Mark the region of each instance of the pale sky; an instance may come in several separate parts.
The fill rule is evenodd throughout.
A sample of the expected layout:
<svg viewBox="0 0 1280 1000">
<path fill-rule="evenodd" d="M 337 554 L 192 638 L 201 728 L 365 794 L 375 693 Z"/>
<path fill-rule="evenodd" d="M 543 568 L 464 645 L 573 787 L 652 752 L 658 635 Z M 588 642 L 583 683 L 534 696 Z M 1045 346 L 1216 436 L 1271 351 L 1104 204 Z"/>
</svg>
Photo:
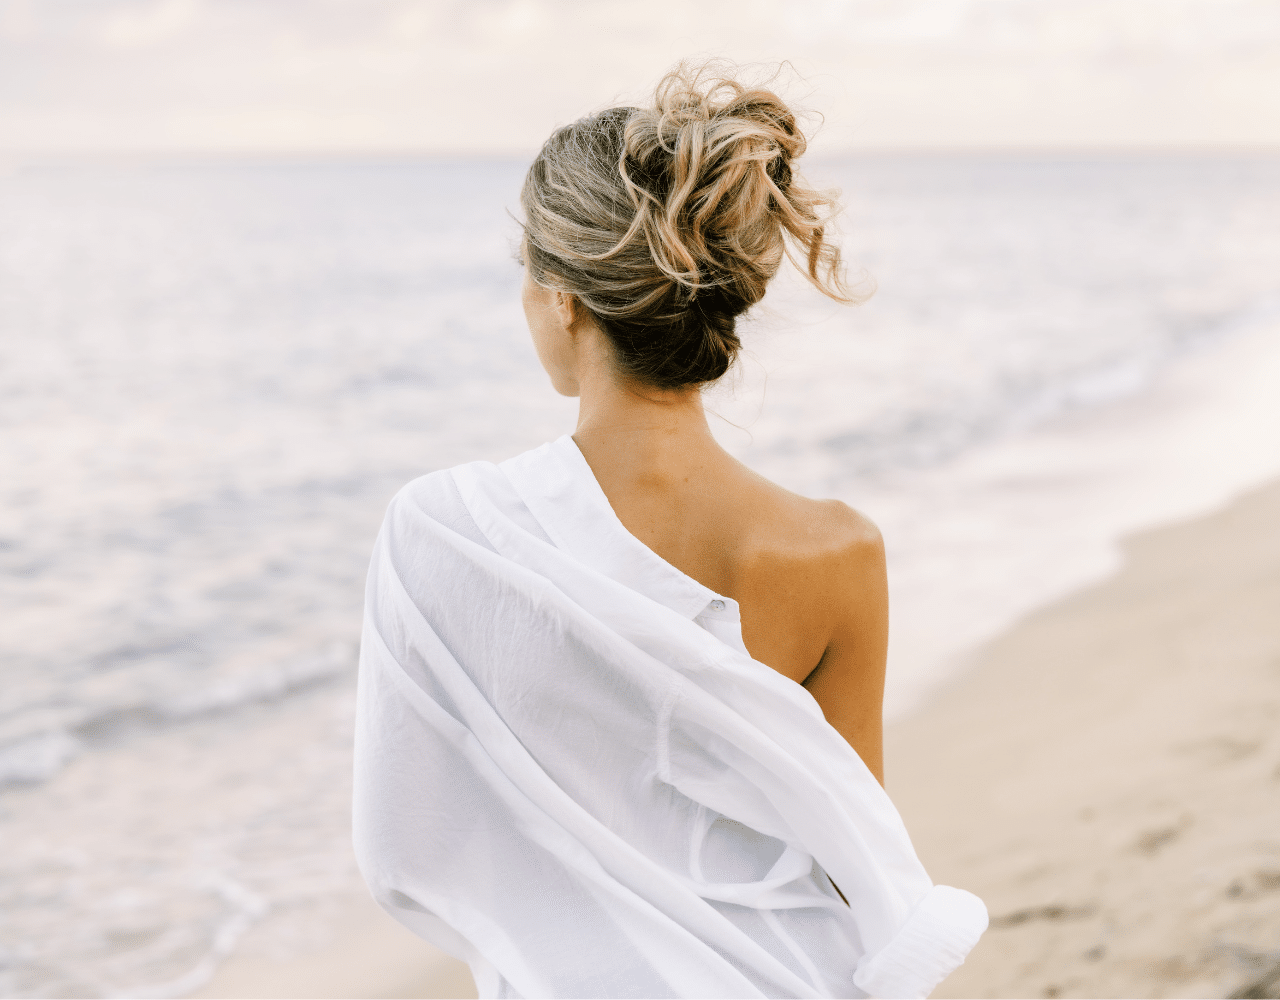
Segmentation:
<svg viewBox="0 0 1280 1000">
<path fill-rule="evenodd" d="M 554 126 L 622 99 L 638 100 L 677 58 L 716 54 L 747 62 L 790 60 L 801 77 L 785 93 L 825 117 L 816 150 L 985 147 L 1280 147 L 1280 0 L 531 0 L 0 0 L 0 153 L 286 153 L 531 154 Z"/>
</svg>

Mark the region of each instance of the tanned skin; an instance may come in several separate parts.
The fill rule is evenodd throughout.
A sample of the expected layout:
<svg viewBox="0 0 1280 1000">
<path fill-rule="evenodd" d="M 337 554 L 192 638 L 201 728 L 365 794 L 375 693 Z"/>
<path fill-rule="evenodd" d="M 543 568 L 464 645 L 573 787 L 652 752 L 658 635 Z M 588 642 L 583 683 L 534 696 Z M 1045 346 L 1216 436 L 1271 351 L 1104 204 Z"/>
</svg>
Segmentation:
<svg viewBox="0 0 1280 1000">
<path fill-rule="evenodd" d="M 526 277 L 522 299 L 537 353 L 557 392 L 580 398 L 579 420 L 573 437 L 619 519 L 626 529 L 663 559 L 703 585 L 739 602 L 744 642 L 752 657 L 807 688 L 826 716 L 883 785 L 882 702 L 887 650 L 888 603 L 883 543 L 876 525 L 840 501 L 806 499 L 763 479 L 725 452 L 712 437 L 697 388 L 669 392 L 627 382 L 616 373 L 611 345 L 575 297 L 535 285 Z"/>
</svg>

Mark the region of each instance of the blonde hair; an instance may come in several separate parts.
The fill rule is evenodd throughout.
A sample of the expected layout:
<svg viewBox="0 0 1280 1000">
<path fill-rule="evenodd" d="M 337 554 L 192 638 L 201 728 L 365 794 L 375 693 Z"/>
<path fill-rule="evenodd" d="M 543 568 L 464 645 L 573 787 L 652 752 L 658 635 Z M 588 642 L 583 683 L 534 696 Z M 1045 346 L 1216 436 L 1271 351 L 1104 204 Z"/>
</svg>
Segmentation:
<svg viewBox="0 0 1280 1000">
<path fill-rule="evenodd" d="M 784 258 L 788 256 L 821 292 L 843 303 L 855 300 L 844 283 L 839 249 L 825 238 L 826 224 L 837 206 L 833 195 L 807 188 L 792 167 L 807 146 L 792 110 L 771 90 L 747 87 L 733 78 L 726 63 L 714 61 L 695 66 L 682 63 L 659 82 L 651 108 L 612 108 L 559 129 L 547 141 L 528 171 L 520 197 L 526 218 L 521 253 L 536 284 L 574 294 L 613 344 L 617 366 L 624 376 L 657 388 L 677 388 L 715 381 L 728 370 L 741 346 L 734 327 L 736 318 L 761 299 Z"/>
</svg>

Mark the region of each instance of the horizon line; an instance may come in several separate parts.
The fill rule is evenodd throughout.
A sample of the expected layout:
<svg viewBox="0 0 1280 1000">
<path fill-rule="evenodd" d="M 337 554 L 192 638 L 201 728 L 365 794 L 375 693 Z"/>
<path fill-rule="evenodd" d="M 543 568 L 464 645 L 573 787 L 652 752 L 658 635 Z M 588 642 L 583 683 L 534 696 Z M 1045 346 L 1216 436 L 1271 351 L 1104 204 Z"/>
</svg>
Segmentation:
<svg viewBox="0 0 1280 1000">
<path fill-rule="evenodd" d="M 489 163 L 529 162 L 538 151 L 502 150 L 350 149 L 246 150 L 224 149 L 87 150 L 0 149 L 0 171 L 38 167 L 78 164 L 127 165 L 261 164 L 340 163 Z M 1280 155 L 1280 142 L 1268 143 L 1182 143 L 1118 144 L 1042 143 L 893 145 L 857 146 L 812 151 L 804 157 L 810 162 L 901 157 L 1015 157 L 1035 158 L 1058 157 L 1162 157 L 1267 158 Z"/>
</svg>

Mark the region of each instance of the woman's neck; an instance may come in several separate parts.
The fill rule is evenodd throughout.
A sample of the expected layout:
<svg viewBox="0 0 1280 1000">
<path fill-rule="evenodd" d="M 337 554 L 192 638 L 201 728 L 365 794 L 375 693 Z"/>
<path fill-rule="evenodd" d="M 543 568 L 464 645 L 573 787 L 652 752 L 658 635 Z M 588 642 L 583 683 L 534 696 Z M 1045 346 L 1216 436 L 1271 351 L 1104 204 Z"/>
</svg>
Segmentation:
<svg viewBox="0 0 1280 1000">
<path fill-rule="evenodd" d="M 663 390 L 621 382 L 608 364 L 599 364 L 580 374 L 580 414 L 573 438 L 602 484 L 664 481 L 673 483 L 696 473 L 707 473 L 730 459 L 711 434 L 699 389 Z"/>
</svg>

